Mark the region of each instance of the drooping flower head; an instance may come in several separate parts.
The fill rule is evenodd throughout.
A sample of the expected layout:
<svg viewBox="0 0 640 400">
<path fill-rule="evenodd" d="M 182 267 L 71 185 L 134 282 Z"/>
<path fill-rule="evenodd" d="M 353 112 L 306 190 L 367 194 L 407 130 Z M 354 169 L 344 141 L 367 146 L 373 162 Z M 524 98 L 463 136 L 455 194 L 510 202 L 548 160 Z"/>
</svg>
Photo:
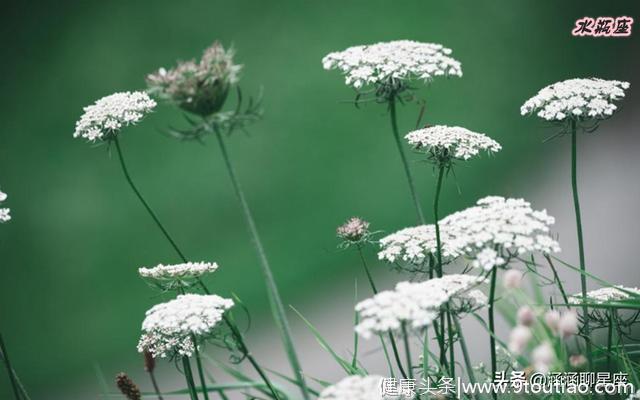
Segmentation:
<svg viewBox="0 0 640 400">
<path fill-rule="evenodd" d="M 375 375 L 364 376 L 354 375 L 345 378 L 333 385 L 326 387 L 320 394 L 318 400 L 382 400 L 382 395 L 381 384 L 383 377 Z"/>
<path fill-rule="evenodd" d="M 346 84 L 358 90 L 368 85 L 373 85 L 379 87 L 391 87 L 390 90 L 398 92 L 407 88 L 409 82 L 413 80 L 431 81 L 435 76 L 462 76 L 461 63 L 450 56 L 452 51 L 439 44 L 429 43 L 423 43 L 407 40 L 385 42 L 369 45 L 355 46 L 339 52 L 333 52 L 324 57 L 322 61 L 325 70 L 337 69 L 341 71 L 345 77 Z"/>
<path fill-rule="evenodd" d="M 412 147 L 416 150 L 427 154 L 430 161 L 439 166 L 449 166 L 453 160 L 467 160 L 477 155 L 482 151 L 489 153 L 494 153 L 501 150 L 501 145 L 496 141 L 481 133 L 477 133 L 461 127 L 452 127 L 441 125 L 436 125 L 413 131 L 407 134 L 405 138 Z"/>
<path fill-rule="evenodd" d="M 9 221 L 11 220 L 10 209 L 8 208 L 0 208 L 0 223 L 4 223 Z M 8 196 L 7 195 L 7 194 L 1 191 L 0 192 L 0 204 L 6 200 Z"/>
<path fill-rule="evenodd" d="M 555 83 L 542 89 L 534 96 L 525 102 L 521 108 L 521 115 L 528 115 L 534 114 L 548 121 L 559 122 L 569 120 L 601 120 L 610 117 L 617 109 L 615 102 L 625 97 L 625 90 L 631 86 L 628 82 L 613 80 L 606 80 L 593 78 L 585 79 L 571 79 Z"/>
<path fill-rule="evenodd" d="M 214 337 L 226 310 L 230 309 L 234 304 L 232 300 L 213 295 L 186 294 L 179 295 L 176 299 L 156 305 L 146 312 L 146 317 L 142 324 L 142 334 L 137 347 L 140 353 L 147 351 L 154 357 L 160 357 L 191 356 L 195 350 L 194 337 L 199 344 L 208 339 Z"/>
<path fill-rule="evenodd" d="M 401 282 L 396 285 L 395 290 L 383 291 L 368 299 L 357 304 L 355 310 L 359 313 L 360 321 L 355 328 L 356 332 L 364 338 L 369 338 L 373 335 L 389 332 L 399 332 L 404 325 L 408 330 L 419 331 L 431 324 L 438 316 L 441 308 L 444 304 L 453 300 L 459 301 L 454 308 L 458 309 L 463 305 L 476 308 L 486 304 L 486 299 L 478 290 L 471 290 L 484 282 L 484 278 L 470 275 L 458 274 L 453 274 L 417 283 Z"/>
<path fill-rule="evenodd" d="M 455 247 L 464 251 L 465 257 L 471 260 L 472 266 L 487 270 L 506 264 L 512 257 L 535 252 L 546 254 L 560 251 L 559 243 L 550 236 L 550 227 L 556 220 L 544 211 L 533 210 L 530 204 L 523 199 L 506 198 L 498 196 L 489 196 L 477 201 L 476 205 L 448 216 L 441 220 L 440 224 L 444 232 L 448 232 Z"/>
<path fill-rule="evenodd" d="M 150 93 L 175 104 L 186 111 L 202 116 L 208 116 L 220 110 L 226 100 L 230 87 L 239 80 L 239 73 L 242 66 L 233 63 L 234 49 L 225 49 L 220 43 L 216 42 L 205 50 L 199 61 L 193 60 L 178 63 L 176 67 L 169 70 L 162 68 L 146 77 Z"/>
<path fill-rule="evenodd" d="M 152 268 L 143 267 L 138 269 L 140 276 L 148 281 L 164 290 L 176 289 L 178 287 L 186 287 L 190 286 L 201 277 L 205 274 L 215 272 L 218 268 L 218 264 L 207 262 L 187 262 L 185 263 L 166 265 L 160 264 Z"/>
<path fill-rule="evenodd" d="M 640 289 L 636 288 L 630 288 L 619 285 L 612 287 L 605 287 L 587 292 L 587 302 L 599 304 L 604 304 L 612 302 L 618 302 L 627 300 L 633 297 L 633 294 L 640 296 Z M 576 304 L 581 304 L 583 301 L 582 295 L 578 293 L 569 297 L 569 303 Z"/>
<path fill-rule="evenodd" d="M 381 250 L 378 254 L 379 259 L 393 264 L 402 269 L 413 271 L 423 271 L 430 255 L 436 256 L 437 252 L 437 245 L 435 231 L 435 225 L 421 225 L 419 226 L 406 228 L 382 238 L 379 242 Z M 454 259 L 462 254 L 462 249 L 459 248 L 448 231 L 441 227 L 442 254 L 444 264 L 454 260 Z"/>
<path fill-rule="evenodd" d="M 156 102 L 149 97 L 145 92 L 119 92 L 102 98 L 98 100 L 93 104 L 84 108 L 84 113 L 76 123 L 75 131 L 73 135 L 74 138 L 83 138 L 93 142 L 109 139 L 117 135 L 122 128 L 139 122 L 144 116 L 152 111 L 156 107 Z"/>
</svg>

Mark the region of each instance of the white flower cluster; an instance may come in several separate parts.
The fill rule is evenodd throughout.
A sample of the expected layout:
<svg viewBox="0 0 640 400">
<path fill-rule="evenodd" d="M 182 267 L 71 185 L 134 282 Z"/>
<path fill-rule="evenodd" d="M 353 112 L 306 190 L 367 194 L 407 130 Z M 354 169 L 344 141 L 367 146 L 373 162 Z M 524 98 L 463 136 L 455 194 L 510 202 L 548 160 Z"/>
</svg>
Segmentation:
<svg viewBox="0 0 640 400">
<path fill-rule="evenodd" d="M 84 113 L 77 122 L 73 136 L 75 138 L 81 137 L 93 142 L 104 139 L 110 135 L 116 134 L 122 127 L 134 124 L 138 122 L 156 106 L 156 102 L 149 97 L 145 92 L 135 91 L 137 92 L 119 92 L 102 98 L 98 100 L 93 104 L 84 108 Z"/>
<path fill-rule="evenodd" d="M 141 267 L 138 271 L 141 277 L 146 278 L 164 280 L 187 278 L 196 278 L 208 273 L 212 273 L 218 269 L 217 263 L 201 262 L 189 262 L 171 265 L 166 265 L 160 264 L 151 268 Z"/>
<path fill-rule="evenodd" d="M 318 400 L 382 400 L 381 382 L 384 377 L 375 375 L 363 376 L 355 375 L 344 378 L 337 383 L 326 388 L 321 392 Z"/>
<path fill-rule="evenodd" d="M 419 267 L 427 261 L 430 254 L 435 256 L 437 251 L 437 245 L 435 231 L 435 225 L 421 225 L 419 226 L 406 228 L 382 238 L 379 242 L 382 250 L 377 254 L 379 259 L 391 263 L 404 262 Z M 440 232 L 441 236 L 443 263 L 446 263 L 461 255 L 461 249 L 457 247 L 451 235 L 441 227 Z"/>
<path fill-rule="evenodd" d="M 148 352 L 154 357 L 173 357 L 179 355 L 191 356 L 196 348 L 192 338 L 205 339 L 211 336 L 221 320 L 225 311 L 231 308 L 234 304 L 232 300 L 213 295 L 186 294 L 179 295 L 176 299 L 156 305 L 146 312 L 146 317 L 142 325 L 142 334 L 137 347 L 139 352 Z"/>
<path fill-rule="evenodd" d="M 376 334 L 382 334 L 390 331 L 399 333 L 404 323 L 407 329 L 418 331 L 430 325 L 438 315 L 441 307 L 446 303 L 454 298 L 468 301 L 479 306 L 486 304 L 486 297 L 471 289 L 486 281 L 481 277 L 459 274 L 452 274 L 418 283 L 401 282 L 396 285 L 395 290 L 382 291 L 374 296 L 357 304 L 355 309 L 359 314 L 360 322 L 355 328 L 356 332 L 366 339 Z"/>
<path fill-rule="evenodd" d="M 587 300 L 594 303 L 601 304 L 626 300 L 632 297 L 629 293 L 630 292 L 640 296 L 640 289 L 636 288 L 630 288 L 618 285 L 614 287 L 606 287 L 587 292 Z M 569 302 L 573 304 L 578 304 L 582 303 L 582 294 L 579 293 L 569 297 Z"/>
<path fill-rule="evenodd" d="M 506 262 L 505 257 L 534 252 L 549 253 L 561 251 L 558 242 L 550 236 L 550 225 L 554 224 L 554 218 L 548 215 L 545 210 L 539 211 L 533 210 L 528 202 L 522 199 L 506 198 L 498 196 L 488 196 L 478 201 L 477 205 L 455 213 L 444 218 L 439 225 L 452 236 L 450 246 L 463 250 L 466 257 L 472 260 L 472 266 L 489 270 Z"/>
<path fill-rule="evenodd" d="M 594 78 L 586 79 L 571 79 L 555 83 L 540 90 L 536 95 L 525 102 L 521 108 L 521 115 L 535 114 L 539 117 L 549 121 L 562 121 L 568 119 L 604 119 L 612 115 L 617 108 L 613 102 L 624 98 L 626 89 L 631 85 L 627 82 L 612 80 L 606 80 Z"/>
<path fill-rule="evenodd" d="M 346 84 L 358 89 L 369 84 L 385 83 L 390 80 L 405 80 L 418 79 L 429 82 L 434 76 L 462 76 L 461 63 L 449 56 L 452 51 L 439 44 L 423 43 L 407 40 L 401 40 L 360 46 L 351 47 L 341 52 L 333 52 L 324 57 L 322 61 L 325 70 L 338 69 L 345 75 Z"/>
<path fill-rule="evenodd" d="M 500 151 L 502 147 L 499 143 L 484 134 L 473 132 L 465 128 L 459 127 L 452 127 L 441 125 L 437 125 L 413 131 L 407 134 L 405 138 L 414 149 L 449 159 L 456 159 L 467 160 L 477 155 L 483 150 L 491 153 Z"/>
<path fill-rule="evenodd" d="M 11 220 L 10 209 L 8 208 L 0 208 L 0 223 L 9 222 L 7 221 Z M 7 195 L 7 194 L 1 191 L 0 192 L 0 204 L 6 200 L 8 196 Z"/>
</svg>

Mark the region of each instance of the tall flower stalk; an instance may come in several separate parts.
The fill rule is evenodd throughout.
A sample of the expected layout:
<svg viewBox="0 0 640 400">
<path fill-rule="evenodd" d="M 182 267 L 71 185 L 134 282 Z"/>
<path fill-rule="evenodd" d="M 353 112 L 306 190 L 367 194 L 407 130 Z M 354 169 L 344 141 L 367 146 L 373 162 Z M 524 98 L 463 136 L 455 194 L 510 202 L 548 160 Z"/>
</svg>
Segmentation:
<svg viewBox="0 0 640 400">
<path fill-rule="evenodd" d="M 598 128 L 600 121 L 610 118 L 616 111 L 618 107 L 615 103 L 625 97 L 625 91 L 631 86 L 628 82 L 590 78 L 586 79 L 570 79 L 552 84 L 542 89 L 534 96 L 525 102 L 521 108 L 521 115 L 535 115 L 547 121 L 563 126 L 563 128 L 556 136 L 567 134 L 571 135 L 571 181 L 578 245 L 581 291 L 583 299 L 582 308 L 584 322 L 583 333 L 587 349 L 586 351 L 590 370 L 593 366 L 590 320 L 587 298 L 586 264 L 585 259 L 582 221 L 577 179 L 577 144 L 578 126 L 586 131 L 593 132 Z"/>
<path fill-rule="evenodd" d="M 147 84 L 151 93 L 174 104 L 184 110 L 201 118 L 201 121 L 194 122 L 191 118 L 187 118 L 193 125 L 191 129 L 182 131 L 172 130 L 171 133 L 179 139 L 201 139 L 201 135 L 214 133 L 219 144 L 225 166 L 227 170 L 259 260 L 262 274 L 266 284 L 270 307 L 290 364 L 305 400 L 310 398 L 300 363 L 294 347 L 292 336 L 284 306 L 253 217 L 234 169 L 222 133 L 229 135 L 236 129 L 256 120 L 260 117 L 259 103 L 250 102 L 246 110 L 242 110 L 242 96 L 238 88 L 238 103 L 235 112 L 222 112 L 229 90 L 239 81 L 238 75 L 242 66 L 234 63 L 233 58 L 234 54 L 233 50 L 226 50 L 217 42 L 205 50 L 200 60 L 181 62 L 175 67 L 168 70 L 162 68 L 147 76 Z"/>
</svg>

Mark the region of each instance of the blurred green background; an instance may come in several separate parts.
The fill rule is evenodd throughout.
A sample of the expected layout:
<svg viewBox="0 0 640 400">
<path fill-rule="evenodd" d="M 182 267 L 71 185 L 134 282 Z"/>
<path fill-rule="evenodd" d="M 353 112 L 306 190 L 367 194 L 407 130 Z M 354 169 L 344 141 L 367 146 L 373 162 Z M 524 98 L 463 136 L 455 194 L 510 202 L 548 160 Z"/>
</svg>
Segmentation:
<svg viewBox="0 0 640 400">
<path fill-rule="evenodd" d="M 139 362 L 135 348 L 144 311 L 160 299 L 135 275 L 137 267 L 178 260 L 126 185 L 116 160 L 105 145 L 97 148 L 72 138 L 73 126 L 84 106 L 111 92 L 144 88 L 144 75 L 177 59 L 197 57 L 214 39 L 237 48 L 237 61 L 245 65 L 241 85 L 246 94 L 264 88 L 265 120 L 252 127 L 250 136 L 236 134 L 228 144 L 251 204 L 286 303 L 313 302 L 332 291 L 332 285 L 360 273 L 350 258 L 337 251 L 334 228 L 352 214 L 371 220 L 373 229 L 393 230 L 415 222 L 406 184 L 383 106 L 369 105 L 359 109 L 341 101 L 354 99 L 338 71 L 324 72 L 319 61 L 326 53 L 353 45 L 400 39 L 437 42 L 451 48 L 463 67 L 463 79 L 439 79 L 418 93 L 427 103 L 426 122 L 461 125 L 488 134 L 503 144 L 504 150 L 492 159 L 478 159 L 456 170 L 462 193 L 450 182 L 446 188 L 443 216 L 487 194 L 517 195 L 525 172 L 544 167 L 546 159 L 564 148 L 541 145 L 543 123 L 519 117 L 519 105 L 544 85 L 570 77 L 589 76 L 626 80 L 638 87 L 638 32 L 625 39 L 574 38 L 569 34 L 575 20 L 581 16 L 628 15 L 638 18 L 638 1 L 379 1 L 87 1 L 54 3 L 14 2 L 3 7 L 0 28 L 3 38 L 1 72 L 0 188 L 8 194 L 14 220 L 0 228 L 0 325 L 15 366 L 34 398 L 73 397 L 75 387 L 96 385 L 92 366 L 98 362 L 108 375 Z M 161 134 L 163 127 L 182 124 L 181 114 L 163 105 L 144 122 L 123 132 L 122 143 L 133 177 L 191 260 L 216 260 L 222 267 L 208 282 L 222 294 L 238 293 L 261 324 L 268 324 L 265 292 L 256 260 L 215 141 L 180 143 Z M 433 182 L 431 168 L 416 162 L 413 166 L 425 207 L 431 200 Z M 413 128 L 419 108 L 410 103 L 399 110 L 402 131 Z M 11 396 L 4 370 L 0 375 L 0 399 Z"/>
</svg>

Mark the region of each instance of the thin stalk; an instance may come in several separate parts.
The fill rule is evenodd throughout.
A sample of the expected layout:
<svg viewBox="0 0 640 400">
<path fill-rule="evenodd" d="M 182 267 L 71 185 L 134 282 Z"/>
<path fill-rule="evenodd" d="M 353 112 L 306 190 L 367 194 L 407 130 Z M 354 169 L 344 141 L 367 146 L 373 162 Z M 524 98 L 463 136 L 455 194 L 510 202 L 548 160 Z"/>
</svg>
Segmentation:
<svg viewBox="0 0 640 400">
<path fill-rule="evenodd" d="M 554 279 L 557 283 L 565 304 L 569 305 L 569 300 L 561 280 L 560 279 L 557 271 L 549 255 L 545 255 L 545 257 L 554 275 Z"/>
<path fill-rule="evenodd" d="M 446 315 L 447 313 L 448 333 L 449 347 L 450 369 L 450 377 L 455 378 L 455 352 L 454 345 L 453 328 L 452 317 L 451 313 L 449 309 L 449 305 L 447 303 L 447 308 Z"/>
<path fill-rule="evenodd" d="M 112 140 L 115 144 L 115 145 L 122 170 L 128 183 L 157 226 L 179 256 L 183 262 L 187 261 L 184 255 L 177 245 L 176 243 L 160 221 L 156 214 L 142 195 L 134 183 L 128 171 L 117 136 L 114 136 Z"/>
<path fill-rule="evenodd" d="M 391 344 L 395 359 L 401 374 L 406 380 L 407 376 L 404 370 L 400 358 L 396 342 L 393 335 L 390 331 L 388 335 Z M 370 272 L 362 251 L 361 246 L 358 246 L 358 251 L 364 268 L 374 295 L 378 293 L 377 288 Z M 382 337 L 380 337 L 383 346 L 385 346 L 384 341 Z"/>
<path fill-rule="evenodd" d="M 442 247 L 439 222 L 439 202 L 444 174 L 444 166 L 439 166 L 438 171 L 438 175 L 434 200 L 433 205 L 434 222 L 435 226 L 436 240 L 437 247 L 436 272 L 438 277 L 442 277 L 443 273 L 442 262 Z M 446 350 L 444 345 L 445 321 L 444 314 L 440 313 L 440 323 L 442 339 L 439 341 L 440 345 L 440 364 L 445 365 L 446 363 Z M 451 369 L 455 368 L 452 364 Z M 450 344 L 451 348 L 452 344 Z"/>
<path fill-rule="evenodd" d="M 228 326 L 232 332 L 233 336 L 234 336 L 241 351 L 248 360 L 264 382 L 267 386 L 276 400 L 281 399 L 277 391 L 266 374 L 257 362 L 247 347 L 242 334 L 233 321 L 231 321 L 225 314 L 223 317 L 225 322 Z"/>
<path fill-rule="evenodd" d="M 163 398 L 156 379 L 155 375 L 153 371 L 149 371 L 148 374 L 149 372 L 150 379 L 155 392 L 158 398 L 158 400 L 163 400 Z"/>
<path fill-rule="evenodd" d="M 21 400 L 21 397 L 16 377 L 13 369 L 10 362 L 9 358 L 4 341 L 0 333 L 0 350 L 2 353 L 2 358 L 5 364 L 16 400 Z"/>
<path fill-rule="evenodd" d="M 608 310 L 608 324 L 607 347 L 607 354 L 606 358 L 607 368 L 610 372 L 612 369 L 611 360 L 611 356 L 613 341 L 613 322 L 615 309 Z"/>
<path fill-rule="evenodd" d="M 305 400 L 309 400 L 310 398 L 298 357 L 295 350 L 289 325 L 281 298 L 270 267 L 252 215 L 244 194 L 241 188 L 231 161 L 223 138 L 221 132 L 217 131 L 216 134 L 224 161 L 227 170 L 250 232 L 252 240 L 259 257 L 261 269 L 267 286 L 267 290 L 273 316 L 280 333 L 287 355 L 289 362 Z"/>
<path fill-rule="evenodd" d="M 392 349 L 396 363 L 401 374 L 404 379 L 408 379 L 408 376 L 404 369 L 402 365 L 402 363 L 397 346 L 397 345 L 394 339 L 393 334 L 390 330 L 388 334 L 391 342 Z"/>
<path fill-rule="evenodd" d="M 489 319 L 490 341 L 491 362 L 492 378 L 496 375 L 497 368 L 496 345 L 495 334 L 494 307 L 497 275 L 497 267 L 494 267 L 491 273 L 491 277 L 490 290 L 488 312 Z M 492 397 L 497 398 L 495 392 Z"/>
<path fill-rule="evenodd" d="M 363 253 L 361 245 L 358 244 L 357 247 L 360 258 L 364 269 L 371 287 L 374 294 L 378 294 L 378 291 L 375 284 L 367 264 Z"/>
<path fill-rule="evenodd" d="M 420 224 L 425 224 L 425 220 L 420 203 L 415 185 L 403 147 L 397 124 L 396 100 L 394 95 L 389 100 L 389 109 L 392 129 L 394 137 L 403 165 L 406 176 L 409 186 L 416 213 Z"/>
<path fill-rule="evenodd" d="M 395 378 L 395 374 L 393 369 L 392 364 L 386 345 L 382 336 L 383 335 L 379 335 L 380 340 L 382 344 L 382 347 L 389 370 L 389 373 L 391 378 Z"/>
<path fill-rule="evenodd" d="M 206 384 L 200 353 L 198 349 L 198 344 L 197 344 L 195 336 L 193 336 L 194 345 L 195 351 L 197 369 L 198 369 L 199 376 L 201 387 L 203 394 L 205 400 L 209 400 L 208 390 Z"/>
<path fill-rule="evenodd" d="M 461 327 L 460 322 L 454 316 L 453 320 L 458 334 L 459 342 L 466 368 L 469 379 L 472 384 L 476 382 L 474 373 L 473 368 L 466 343 Z"/>
<path fill-rule="evenodd" d="M 572 140 L 571 153 L 572 157 L 571 164 L 571 172 L 573 199 L 575 213 L 578 242 L 581 277 L 581 283 L 582 305 L 584 324 L 584 334 L 586 345 L 586 351 L 589 364 L 589 370 L 593 370 L 592 347 L 590 336 L 590 317 L 588 312 L 587 299 L 587 291 L 586 270 L 583 235 L 577 179 L 577 132 L 575 120 L 571 120 L 571 132 Z"/>
<path fill-rule="evenodd" d="M 408 377 L 409 379 L 413 379 L 413 367 L 410 348 L 409 337 L 406 327 L 406 323 L 402 323 L 402 331 L 404 342 L 405 355 L 407 364 L 408 372 Z"/>
<path fill-rule="evenodd" d="M 190 396 L 192 400 L 198 400 L 197 392 L 194 381 L 193 377 L 193 373 L 191 367 L 188 357 L 182 356 L 182 361 L 186 380 Z"/>
</svg>

